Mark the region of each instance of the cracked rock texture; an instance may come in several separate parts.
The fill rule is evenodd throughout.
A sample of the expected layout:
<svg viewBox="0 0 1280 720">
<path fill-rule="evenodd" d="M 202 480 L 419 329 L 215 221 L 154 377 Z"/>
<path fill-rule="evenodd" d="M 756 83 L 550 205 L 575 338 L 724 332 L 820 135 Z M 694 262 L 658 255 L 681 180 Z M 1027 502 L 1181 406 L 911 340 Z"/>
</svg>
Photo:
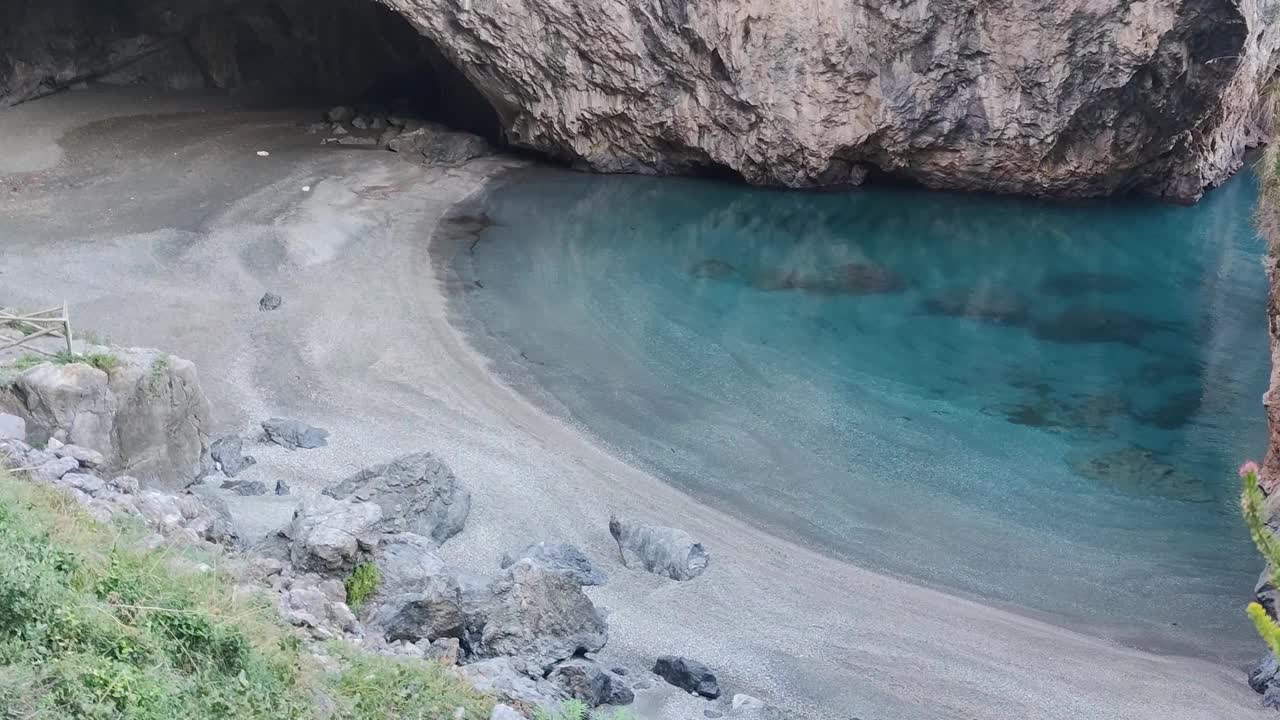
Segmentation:
<svg viewBox="0 0 1280 720">
<path fill-rule="evenodd" d="M 1013 0 L 997 3 L 974 0 L 816 0 L 804 3 L 736 0 L 386 0 L 440 47 L 496 108 L 511 142 L 568 158 L 583 167 L 606 172 L 687 172 L 710 168 L 733 170 L 750 182 L 796 187 L 860 183 L 872 168 L 934 187 L 1062 196 L 1090 196 L 1132 191 L 1187 202 L 1240 167 L 1244 148 L 1259 139 L 1256 97 L 1277 44 L 1276 1 L 1206 0 Z"/>
</svg>

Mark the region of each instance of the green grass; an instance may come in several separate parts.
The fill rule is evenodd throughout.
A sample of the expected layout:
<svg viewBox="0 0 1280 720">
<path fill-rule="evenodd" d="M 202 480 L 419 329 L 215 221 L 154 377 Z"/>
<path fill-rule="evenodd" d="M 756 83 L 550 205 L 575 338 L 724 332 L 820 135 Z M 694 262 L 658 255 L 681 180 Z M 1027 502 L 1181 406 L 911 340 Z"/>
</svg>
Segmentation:
<svg viewBox="0 0 1280 720">
<path fill-rule="evenodd" d="M 108 353 L 98 353 L 82 354 L 63 351 L 51 356 L 43 356 L 35 354 L 24 354 L 13 361 L 4 364 L 5 368 L 14 371 L 21 372 L 46 362 L 61 365 L 80 363 L 89 365 L 104 372 L 109 373 L 119 365 L 118 357 Z"/>
<path fill-rule="evenodd" d="M 155 359 L 151 364 L 146 389 L 147 397 L 158 398 L 167 380 L 167 376 L 170 366 L 168 356 L 162 356 Z"/>
<path fill-rule="evenodd" d="M 280 624 L 268 593 L 244 594 L 218 557 L 193 550 L 147 551 L 136 549 L 141 527 L 98 524 L 65 495 L 0 474 L 0 720 L 378 720 L 450 718 L 459 706 L 470 720 L 486 719 L 493 700 L 472 690 L 441 664 L 364 656 L 345 648 L 344 670 L 324 673 L 290 630 Z M 193 570 L 196 561 L 215 568 L 203 573 Z"/>
<path fill-rule="evenodd" d="M 605 711 L 592 712 L 586 704 L 577 700 L 570 700 L 563 703 L 558 712 L 553 713 L 540 708 L 534 712 L 534 720 L 631 720 L 632 716 L 628 711 L 619 709 L 609 714 Z"/>
<path fill-rule="evenodd" d="M 377 590 L 380 579 L 380 575 L 376 565 L 370 562 L 357 565 L 350 576 L 344 582 L 347 598 L 347 604 L 353 609 L 359 609 L 370 599 Z"/>
</svg>

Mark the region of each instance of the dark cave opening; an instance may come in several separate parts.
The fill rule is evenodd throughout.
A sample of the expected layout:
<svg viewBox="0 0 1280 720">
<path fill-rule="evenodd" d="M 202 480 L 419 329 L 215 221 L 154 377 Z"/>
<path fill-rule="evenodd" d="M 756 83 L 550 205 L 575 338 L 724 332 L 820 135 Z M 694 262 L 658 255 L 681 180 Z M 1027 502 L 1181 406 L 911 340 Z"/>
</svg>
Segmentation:
<svg viewBox="0 0 1280 720">
<path fill-rule="evenodd" d="M 502 126 L 496 110 L 430 40 L 424 37 L 402 16 L 375 0 L 17 0 L 0 7 L 0 108 L 88 82 L 154 86 L 178 90 L 213 89 L 274 105 L 377 105 L 480 135 L 494 144 L 503 144 Z"/>
</svg>

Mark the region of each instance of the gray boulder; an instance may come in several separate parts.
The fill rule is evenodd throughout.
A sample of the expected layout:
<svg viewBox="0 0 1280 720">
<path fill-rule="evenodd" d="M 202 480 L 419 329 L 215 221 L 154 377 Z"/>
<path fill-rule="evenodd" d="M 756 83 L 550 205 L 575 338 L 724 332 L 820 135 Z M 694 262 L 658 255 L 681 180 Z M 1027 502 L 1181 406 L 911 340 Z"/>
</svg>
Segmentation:
<svg viewBox="0 0 1280 720">
<path fill-rule="evenodd" d="M 0 413 L 0 440 L 16 440 L 25 442 L 27 435 L 26 422 L 23 418 L 13 415 Z"/>
<path fill-rule="evenodd" d="M 70 472 L 62 476 L 59 484 L 68 487 L 74 488 L 90 496 L 96 496 L 107 489 L 107 483 L 95 475 L 84 473 Z"/>
<path fill-rule="evenodd" d="M 297 420 L 280 418 L 271 418 L 260 423 L 268 440 L 289 450 L 306 449 L 313 449 L 327 445 L 328 431 L 323 429 L 311 426 Z"/>
<path fill-rule="evenodd" d="M 256 458 L 244 455 L 242 451 L 243 441 L 239 436 L 224 436 L 211 444 L 209 452 L 218 469 L 228 476 L 233 478 L 246 469 L 256 464 Z"/>
<path fill-rule="evenodd" d="M 547 679 L 561 687 L 570 698 L 577 699 L 592 707 L 608 704 L 615 705 L 626 705 L 634 700 L 634 695 L 621 679 L 617 678 L 602 666 L 594 661 L 581 658 L 575 658 L 556 665 L 547 676 Z"/>
<path fill-rule="evenodd" d="M 401 457 L 391 462 L 366 469 L 324 491 L 325 495 L 338 499 L 348 498 L 375 503 L 382 509 L 382 529 L 386 532 L 412 532 L 441 543 L 462 531 L 469 513 L 471 500 L 470 493 L 464 489 L 449 467 L 430 453 L 420 452 Z"/>
<path fill-rule="evenodd" d="M 444 574 L 430 576 L 415 592 L 399 594 L 380 604 L 372 614 L 370 624 L 381 629 L 388 641 L 429 642 L 446 637 L 462 638 L 466 636 L 467 617 L 464 613 L 463 591 L 456 576 Z"/>
<path fill-rule="evenodd" d="M 547 671 L 557 662 L 585 652 L 596 652 L 607 643 L 607 624 L 603 616 L 584 593 L 577 579 L 567 574 L 549 570 L 526 559 L 516 563 L 489 585 L 484 601 L 478 604 L 479 616 L 468 617 L 468 627 L 480 629 L 479 637 L 469 637 L 471 652 L 478 657 L 517 656 Z"/>
<path fill-rule="evenodd" d="M 374 562 L 379 572 L 378 597 L 391 597 L 421 591 L 429 579 L 444 571 L 444 562 L 436 553 L 436 544 L 428 538 L 412 533 L 399 533 L 382 536 L 374 553 Z"/>
<path fill-rule="evenodd" d="M 1268 652 L 1250 672 L 1248 678 L 1249 685 L 1255 692 L 1264 693 L 1268 686 L 1272 684 L 1280 670 L 1280 666 L 1274 654 Z"/>
<path fill-rule="evenodd" d="M 522 559 L 528 559 L 549 569 L 570 573 L 584 585 L 604 585 L 607 581 L 607 575 L 600 569 L 579 549 L 575 546 L 563 543 L 552 544 L 541 542 L 505 553 L 501 561 L 501 567 L 505 569 Z"/>
<path fill-rule="evenodd" d="M 377 529 L 382 517 L 382 511 L 377 504 L 350 500 L 337 500 L 323 495 L 304 500 L 296 510 L 292 521 L 284 532 L 290 541 L 289 552 L 291 560 L 300 571 L 324 574 L 349 573 L 359 561 L 376 547 L 380 534 Z"/>
<path fill-rule="evenodd" d="M 37 481 L 49 484 L 56 484 L 66 475 L 79 469 L 79 463 L 73 458 L 55 458 L 45 462 L 29 471 L 31 478 Z"/>
<path fill-rule="evenodd" d="M 207 445 L 208 405 L 192 362 L 154 350 L 92 347 L 89 351 L 114 357 L 115 363 L 108 373 L 84 363 L 55 364 L 46 362 L 29 369 L 0 390 L 0 410 L 23 418 L 29 437 L 39 444 L 53 439 L 100 453 L 104 467 L 113 473 L 127 473 L 153 485 L 181 488 L 200 474 Z"/>
<path fill-rule="evenodd" d="M 705 664 L 686 658 L 675 656 L 660 656 L 655 663 L 653 672 L 675 687 L 712 699 L 719 697 L 720 691 L 716 677 Z"/>
<path fill-rule="evenodd" d="M 1272 684 L 1268 686 L 1263 694 L 1262 703 L 1263 707 L 1275 710 L 1280 710 L 1280 684 Z"/>
<path fill-rule="evenodd" d="M 630 569 L 641 569 L 679 581 L 690 580 L 700 575 L 707 567 L 710 557 L 702 545 L 686 532 L 678 529 L 624 521 L 615 516 L 609 521 L 610 532 L 618 544 L 623 564 Z"/>
<path fill-rule="evenodd" d="M 358 622 L 346 603 L 345 588 L 341 581 L 308 574 L 290 579 L 280 597 L 279 606 L 282 617 L 294 625 L 309 629 L 313 637 L 327 639 L 347 633 L 358 632 Z"/>
<path fill-rule="evenodd" d="M 74 458 L 83 468 L 96 469 L 105 464 L 105 457 L 97 451 L 72 444 L 64 444 L 53 450 L 54 455 L 61 458 Z"/>
<path fill-rule="evenodd" d="M 421 127 L 403 132 L 389 141 L 388 148 L 408 159 L 427 165 L 456 166 L 476 158 L 489 155 L 493 152 L 489 145 L 483 138 L 469 133 L 453 131 L 444 126 L 428 122 Z"/>
<path fill-rule="evenodd" d="M 518 659 L 503 657 L 470 663 L 459 668 L 461 675 L 478 690 L 489 693 L 504 701 L 519 705 L 550 708 L 567 699 L 560 688 L 543 678 L 540 672 Z"/>
</svg>

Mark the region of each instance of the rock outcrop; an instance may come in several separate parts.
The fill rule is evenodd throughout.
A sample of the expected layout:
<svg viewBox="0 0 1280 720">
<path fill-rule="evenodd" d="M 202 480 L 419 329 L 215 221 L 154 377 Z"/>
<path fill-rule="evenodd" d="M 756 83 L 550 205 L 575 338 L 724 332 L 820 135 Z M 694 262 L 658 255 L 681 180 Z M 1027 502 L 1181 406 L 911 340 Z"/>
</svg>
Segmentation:
<svg viewBox="0 0 1280 720">
<path fill-rule="evenodd" d="M 97 451 L 110 472 L 135 476 L 149 484 L 170 488 L 181 487 L 201 474 L 208 445 L 209 407 L 192 362 L 150 349 L 93 348 L 98 358 L 109 358 L 106 371 L 82 361 L 63 364 L 48 362 L 27 369 L 6 385 L 0 386 L 0 410 L 23 418 L 30 441 L 39 445 L 53 440 Z"/>
<path fill-rule="evenodd" d="M 994 4 L 964 0 L 907 4 L 870 1 L 795 3 L 712 0 L 697 4 L 676 0 L 513 0 L 509 1 L 387 0 L 441 48 L 498 111 L 509 140 L 603 172 L 679 173 L 725 168 L 754 183 L 794 187 L 859 184 L 871 170 L 913 179 L 927 186 L 1043 195 L 1086 196 L 1132 191 L 1178 200 L 1193 200 L 1240 166 L 1244 147 L 1258 139 L 1256 92 L 1267 81 L 1280 27 L 1271 20 L 1275 3 L 1228 0 L 1156 0 L 1150 3 L 1025 0 Z"/>
</svg>

